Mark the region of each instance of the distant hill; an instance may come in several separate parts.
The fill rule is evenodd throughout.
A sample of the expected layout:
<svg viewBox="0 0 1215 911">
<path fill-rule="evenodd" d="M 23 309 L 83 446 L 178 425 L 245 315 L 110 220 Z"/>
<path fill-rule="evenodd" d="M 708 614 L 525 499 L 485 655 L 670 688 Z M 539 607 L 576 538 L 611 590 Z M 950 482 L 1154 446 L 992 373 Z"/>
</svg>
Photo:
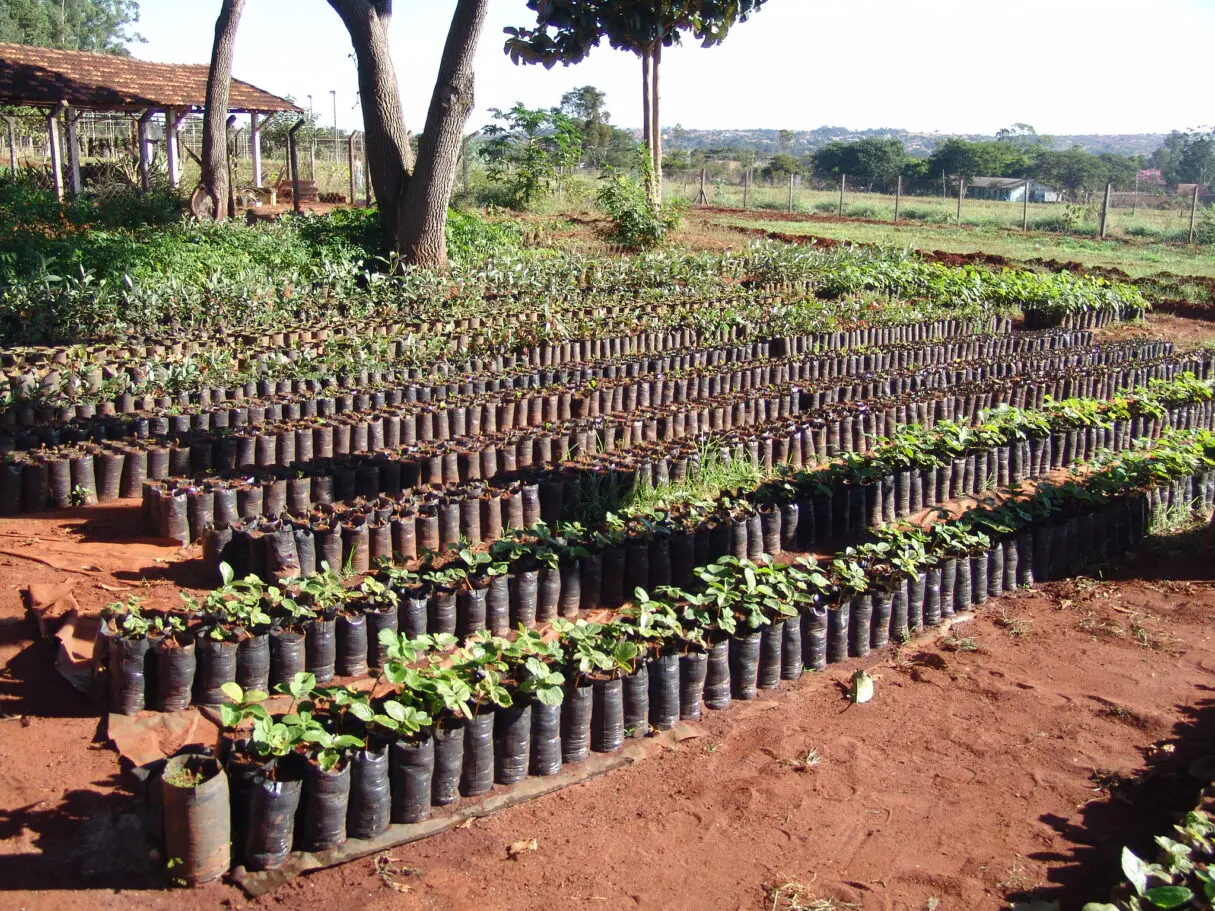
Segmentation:
<svg viewBox="0 0 1215 911">
<path fill-rule="evenodd" d="M 994 135 L 915 132 L 896 128 L 881 128 L 854 130 L 842 127 L 823 126 L 814 130 L 793 131 L 794 137 L 791 147 L 782 146 L 777 129 L 696 130 L 678 127 L 664 128 L 663 137 L 666 148 L 702 149 L 735 146 L 751 148 L 761 155 L 789 151 L 795 154 L 805 154 L 835 140 L 849 141 L 864 138 L 894 138 L 902 141 L 910 154 L 917 157 L 927 157 L 941 142 L 955 135 L 973 141 L 994 139 Z M 1166 134 L 1081 134 L 1049 137 L 1052 149 L 1067 149 L 1077 146 L 1094 153 L 1110 152 L 1123 155 L 1151 155 L 1161 144 Z"/>
</svg>

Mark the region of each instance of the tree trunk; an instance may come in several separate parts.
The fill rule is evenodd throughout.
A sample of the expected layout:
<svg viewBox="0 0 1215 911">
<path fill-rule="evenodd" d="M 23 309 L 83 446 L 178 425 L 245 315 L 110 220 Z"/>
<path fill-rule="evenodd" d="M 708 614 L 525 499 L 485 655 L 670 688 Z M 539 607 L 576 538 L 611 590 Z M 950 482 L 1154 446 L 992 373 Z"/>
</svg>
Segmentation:
<svg viewBox="0 0 1215 911">
<path fill-rule="evenodd" d="M 652 112 L 652 121 L 651 136 L 655 178 L 654 197 L 657 204 L 661 205 L 663 198 L 663 149 L 661 129 L 660 108 L 659 74 L 662 54 L 662 40 L 655 42 L 652 57 L 652 78 L 651 82 L 652 100 L 651 104 Z"/>
<path fill-rule="evenodd" d="M 388 239 L 396 237 L 398 212 L 414 163 L 403 113 L 400 92 L 389 48 L 389 29 L 392 7 L 391 0 L 329 0 L 330 5 L 338 14 L 349 32 L 356 57 L 360 95 L 364 118 L 364 135 L 368 172 Z"/>
<path fill-rule="evenodd" d="M 224 0 L 216 22 L 214 43 L 207 84 L 202 153 L 201 193 L 196 193 L 192 207 L 196 216 L 211 215 L 218 223 L 227 217 L 230 178 L 227 157 L 227 117 L 236 35 L 245 0 Z"/>
<path fill-rule="evenodd" d="M 649 48 L 643 47 L 639 52 L 642 64 L 643 102 L 643 143 L 651 163 L 651 173 L 646 176 L 646 188 L 647 198 L 653 200 L 655 196 L 655 178 L 652 172 L 653 152 L 653 119 L 651 103 L 652 96 L 651 83 L 651 53 Z"/>
<path fill-rule="evenodd" d="M 460 159 L 465 124 L 474 104 L 474 79 L 473 62 L 489 0 L 458 0 L 443 53 L 419 148 L 417 165 L 402 199 L 397 238 L 398 251 L 405 262 L 428 267 L 445 268 L 447 263 L 445 228 L 448 208 Z"/>
</svg>

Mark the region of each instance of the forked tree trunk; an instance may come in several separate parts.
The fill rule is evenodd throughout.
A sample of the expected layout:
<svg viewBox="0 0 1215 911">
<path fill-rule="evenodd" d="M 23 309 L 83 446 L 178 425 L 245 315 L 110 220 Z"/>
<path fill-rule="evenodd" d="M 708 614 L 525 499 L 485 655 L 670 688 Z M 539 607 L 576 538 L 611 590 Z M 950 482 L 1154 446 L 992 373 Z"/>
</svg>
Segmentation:
<svg viewBox="0 0 1215 911">
<path fill-rule="evenodd" d="M 397 242 L 398 251 L 404 261 L 421 266 L 445 268 L 447 263 L 445 230 L 448 208 L 460 159 L 465 124 L 474 104 L 474 78 L 473 61 L 489 0 L 458 0 L 443 53 L 418 151 L 417 164 L 403 197 L 398 225 Z"/>
<path fill-rule="evenodd" d="M 395 238 L 397 231 L 397 213 L 414 163 L 401 102 L 400 92 L 390 52 L 389 31 L 393 0 L 329 0 L 331 7 L 338 13 L 349 33 L 356 57 L 360 96 L 364 119 L 364 133 L 368 172 L 388 238 Z"/>
<path fill-rule="evenodd" d="M 212 57 L 208 75 L 206 105 L 203 134 L 201 192 L 195 194 L 192 206 L 195 215 L 201 217 L 209 215 L 217 221 L 224 221 L 227 215 L 230 178 L 227 157 L 227 120 L 230 89 L 237 31 L 245 0 L 224 0 L 216 22 Z"/>
</svg>

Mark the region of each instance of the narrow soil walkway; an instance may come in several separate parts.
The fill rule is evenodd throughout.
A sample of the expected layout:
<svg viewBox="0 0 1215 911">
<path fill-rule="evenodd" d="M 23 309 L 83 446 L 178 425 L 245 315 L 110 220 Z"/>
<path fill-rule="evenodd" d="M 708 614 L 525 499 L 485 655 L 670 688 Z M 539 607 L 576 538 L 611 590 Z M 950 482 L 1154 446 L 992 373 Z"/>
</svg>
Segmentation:
<svg viewBox="0 0 1215 911">
<path fill-rule="evenodd" d="M 0 869 L 0 906 L 26 909 L 194 908 L 491 909 L 631 908 L 754 909 L 790 906 L 773 889 L 808 900 L 830 897 L 868 911 L 996 911 L 1021 894 L 1060 900 L 1065 911 L 1104 895 L 1113 881 L 1124 838 L 1144 852 L 1171 823 L 1168 813 L 1198 793 L 1183 771 L 1193 757 L 1215 751 L 1215 640 L 1208 621 L 1215 606 L 1215 570 L 1192 553 L 1142 554 L 1122 570 L 1123 582 L 1082 580 L 1052 584 L 994 601 L 948 631 L 813 675 L 706 718 L 702 736 L 652 760 L 407 848 L 302 878 L 253 903 L 228 885 L 165 892 L 160 857 L 142 829 L 155 816 L 131 795 L 115 754 L 105 745 L 96 710 L 53 671 L 54 648 L 36 639 L 17 592 L 30 583 L 77 579 L 74 595 L 84 608 L 96 608 L 148 577 L 153 603 L 196 581 L 178 552 L 157 542 L 93 543 L 135 525 L 131 509 L 97 509 L 0 522 Z M 847 679 L 861 665 L 877 679 L 874 701 L 854 707 L 842 696 Z M 533 839 L 537 849 L 509 860 L 508 845 Z M 64 569 L 12 554 L 25 552 Z"/>
</svg>

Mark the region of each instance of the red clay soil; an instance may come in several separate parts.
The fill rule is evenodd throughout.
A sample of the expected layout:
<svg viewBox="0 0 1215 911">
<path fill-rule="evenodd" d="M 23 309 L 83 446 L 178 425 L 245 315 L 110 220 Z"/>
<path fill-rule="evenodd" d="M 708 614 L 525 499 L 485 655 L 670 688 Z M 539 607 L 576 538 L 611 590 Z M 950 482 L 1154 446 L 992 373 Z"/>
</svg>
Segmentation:
<svg viewBox="0 0 1215 911">
<path fill-rule="evenodd" d="M 135 527 L 137 507 L 104 508 L 0 522 L 0 662 L 0 894 L 0 907 L 39 909 L 197 908 L 490 909 L 631 908 L 772 909 L 771 887 L 800 884 L 802 899 L 831 897 L 864 909 L 923 909 L 995 911 L 1016 894 L 1061 899 L 1064 911 L 1105 894 L 1114 879 L 1123 840 L 1150 854 L 1151 835 L 1168 831 L 1170 809 L 1192 804 L 1198 787 L 1183 771 L 1193 757 L 1213 751 L 1211 700 L 1215 647 L 1209 620 L 1215 599 L 1211 570 L 1201 561 L 1142 555 L 1125 570 L 1128 582 L 1060 582 L 991 602 L 973 618 L 862 662 L 848 662 L 707 717 L 701 735 L 664 755 L 395 852 L 378 867 L 371 858 L 301 878 L 252 903 L 230 885 L 170 891 L 144 827 L 149 814 L 124 786 L 118 757 L 100 738 L 99 713 L 52 670 L 53 648 L 37 640 L 17 592 L 30 583 L 78 579 L 75 594 L 83 608 L 97 608 L 148 576 L 150 604 L 175 599 L 177 585 L 197 582 L 175 548 L 127 537 L 121 545 L 97 542 Z M 877 679 L 874 701 L 854 707 L 841 693 L 848 677 L 862 665 Z M 509 860 L 508 845 L 532 839 L 537 849 Z"/>
</svg>

